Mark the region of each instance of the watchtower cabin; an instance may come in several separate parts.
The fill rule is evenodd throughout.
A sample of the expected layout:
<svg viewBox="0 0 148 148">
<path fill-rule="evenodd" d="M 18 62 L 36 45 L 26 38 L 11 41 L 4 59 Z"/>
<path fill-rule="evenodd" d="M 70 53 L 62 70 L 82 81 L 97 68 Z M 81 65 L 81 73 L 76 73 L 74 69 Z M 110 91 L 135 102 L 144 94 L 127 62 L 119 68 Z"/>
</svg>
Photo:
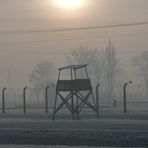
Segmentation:
<svg viewBox="0 0 148 148">
<path fill-rule="evenodd" d="M 59 67 L 58 81 L 57 79 L 56 89 L 56 93 L 54 106 L 53 119 L 55 119 L 55 116 L 58 111 L 65 105 L 66 107 L 70 112 L 73 120 L 76 116 L 76 118 L 79 119 L 79 115 L 82 110 L 84 107 L 86 105 L 98 114 L 98 109 L 95 102 L 96 102 L 93 96 L 92 88 L 90 80 L 88 76 L 87 67 L 86 63 L 85 65 L 71 65 L 60 68 Z M 65 71 L 68 70 L 67 75 L 69 75 L 69 80 L 65 79 L 63 80 L 61 77 L 63 71 Z M 80 72 L 81 70 L 81 77 L 83 78 L 78 78 L 78 72 Z M 61 99 L 61 100 L 60 104 L 57 103 L 57 99 Z M 85 74 L 85 79 L 84 77 Z M 69 74 L 68 73 L 69 71 Z"/>
</svg>

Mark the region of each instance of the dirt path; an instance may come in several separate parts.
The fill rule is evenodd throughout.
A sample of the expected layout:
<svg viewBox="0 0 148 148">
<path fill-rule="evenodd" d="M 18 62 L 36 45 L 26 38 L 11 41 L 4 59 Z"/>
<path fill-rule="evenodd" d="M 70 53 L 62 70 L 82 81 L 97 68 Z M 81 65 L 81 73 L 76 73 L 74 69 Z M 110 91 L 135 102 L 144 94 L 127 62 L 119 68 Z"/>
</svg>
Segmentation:
<svg viewBox="0 0 148 148">
<path fill-rule="evenodd" d="M 25 119 L 7 118 L 2 118 L 4 119 L 0 119 L 0 128 L 12 128 L 34 129 L 65 129 L 63 130 L 72 129 L 80 129 L 87 130 L 85 129 L 100 130 L 119 130 L 126 131 L 124 130 L 133 131 L 148 131 L 148 120 L 138 120 L 120 119 L 103 119 L 97 120 L 99 119 L 82 120 L 78 121 L 66 120 L 58 120 L 54 121 L 47 119 Z"/>
</svg>

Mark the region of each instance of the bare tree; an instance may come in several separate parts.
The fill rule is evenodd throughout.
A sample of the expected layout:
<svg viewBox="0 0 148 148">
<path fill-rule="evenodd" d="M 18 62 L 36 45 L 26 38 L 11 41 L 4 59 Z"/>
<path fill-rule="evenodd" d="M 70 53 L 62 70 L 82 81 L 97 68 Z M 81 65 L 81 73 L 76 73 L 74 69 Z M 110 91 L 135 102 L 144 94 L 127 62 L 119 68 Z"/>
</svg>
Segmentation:
<svg viewBox="0 0 148 148">
<path fill-rule="evenodd" d="M 117 72 L 119 71 L 119 67 L 118 67 L 115 47 L 113 45 L 110 40 L 109 40 L 108 44 L 105 50 L 105 52 L 100 54 L 96 49 L 91 49 L 87 47 L 84 47 L 82 46 L 77 49 L 72 50 L 72 52 L 70 56 L 68 58 L 68 63 L 75 64 L 88 64 L 89 66 L 88 68 L 90 77 L 93 83 L 93 86 L 96 86 L 97 83 L 101 83 L 101 87 L 102 91 L 106 92 L 105 83 L 107 77 L 108 97 L 108 102 L 110 106 L 112 102 L 112 101 L 115 84 L 115 80 Z M 103 96 L 106 97 L 105 93 Z"/>
<path fill-rule="evenodd" d="M 98 81 L 100 80 L 103 73 L 103 67 L 105 64 L 104 58 L 98 53 L 96 49 L 91 49 L 87 47 L 80 46 L 79 48 L 72 50 L 71 55 L 66 59 L 68 59 L 68 63 L 75 64 L 87 64 L 89 65 L 88 69 L 91 80 L 92 78 L 93 84 L 94 85 L 95 85 L 100 82 Z"/>
<path fill-rule="evenodd" d="M 141 75 L 144 80 L 146 87 L 148 93 L 148 51 L 144 51 L 139 57 L 134 57 L 133 61 L 134 65 L 136 65 L 137 66 L 140 73 L 139 72 L 140 75 L 140 77 Z"/>
<path fill-rule="evenodd" d="M 29 80 L 32 86 L 33 93 L 34 91 L 37 95 L 38 101 L 39 103 L 39 95 L 42 90 L 44 93 L 45 88 L 51 83 L 55 80 L 55 67 L 54 63 L 47 61 L 43 61 L 39 63 L 38 63 L 32 72 L 29 76 Z"/>
<path fill-rule="evenodd" d="M 115 80 L 116 74 L 118 69 L 117 64 L 116 51 L 114 46 L 110 40 L 109 39 L 108 44 L 105 50 L 106 65 L 105 69 L 106 68 L 107 83 L 108 87 L 108 100 L 110 105 L 111 105 L 113 97 L 113 95 L 115 84 Z"/>
</svg>

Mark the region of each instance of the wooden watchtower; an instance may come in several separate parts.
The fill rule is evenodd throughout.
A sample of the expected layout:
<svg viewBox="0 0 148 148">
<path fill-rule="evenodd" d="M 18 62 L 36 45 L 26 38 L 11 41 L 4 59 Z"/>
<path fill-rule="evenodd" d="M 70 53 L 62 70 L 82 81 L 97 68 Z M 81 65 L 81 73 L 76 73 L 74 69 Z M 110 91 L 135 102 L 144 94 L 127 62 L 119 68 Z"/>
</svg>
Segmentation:
<svg viewBox="0 0 148 148">
<path fill-rule="evenodd" d="M 56 93 L 54 107 L 53 115 L 53 119 L 55 119 L 55 116 L 58 111 L 65 105 L 72 115 L 72 119 L 74 119 L 75 114 L 78 120 L 79 119 L 79 115 L 82 110 L 86 104 L 89 108 L 90 108 L 94 110 L 97 114 L 98 116 L 98 110 L 95 102 L 96 102 L 93 96 L 92 87 L 90 80 L 88 76 L 87 67 L 86 63 L 85 65 L 71 65 L 60 68 L 59 69 L 59 73 L 57 82 L 56 87 Z M 61 79 L 61 74 L 63 70 L 68 70 L 70 73 L 70 80 L 65 80 Z M 86 77 L 84 78 L 77 78 L 77 71 L 83 70 Z M 61 99 L 62 102 L 59 104 L 57 104 L 57 100 L 58 98 Z"/>
</svg>

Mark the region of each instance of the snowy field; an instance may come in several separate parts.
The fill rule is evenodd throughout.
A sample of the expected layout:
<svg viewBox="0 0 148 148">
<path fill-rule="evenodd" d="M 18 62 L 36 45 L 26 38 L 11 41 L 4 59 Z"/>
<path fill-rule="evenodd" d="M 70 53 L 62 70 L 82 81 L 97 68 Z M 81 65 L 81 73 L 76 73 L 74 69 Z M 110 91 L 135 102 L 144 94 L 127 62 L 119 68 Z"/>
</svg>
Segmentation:
<svg viewBox="0 0 148 148">
<path fill-rule="evenodd" d="M 135 108 L 130 108 L 130 110 L 128 105 L 128 110 L 127 114 L 122 113 L 122 108 L 110 109 L 102 108 L 100 115 L 100 119 L 97 118 L 95 113 L 86 109 L 80 116 L 80 120 L 71 120 L 71 115 L 67 112 L 61 112 L 57 114 L 55 122 L 51 118 L 51 112 L 48 114 L 43 113 L 44 110 L 38 112 L 34 112 L 29 109 L 26 115 L 21 112 L 17 114 L 17 112 L 12 112 L 8 109 L 5 115 L 0 114 L 0 144 L 18 144 L 16 145 L 0 145 L 0 148 L 46 148 L 100 148 L 99 146 L 111 146 L 126 147 L 124 146 L 131 147 L 148 147 L 148 108 L 146 103 L 140 111 Z M 79 147 L 71 146 L 48 146 L 51 145 L 84 145 Z M 97 146 L 98 147 L 87 147 L 87 145 Z M 47 146 L 41 146 L 43 145 L 49 145 Z M 140 105 L 139 109 L 142 107 Z M 102 148 L 108 148 L 104 147 Z"/>
<path fill-rule="evenodd" d="M 82 147 L 68 146 L 45 146 L 31 145 L 0 145 L 0 148 L 90 148 L 88 147 L 84 147 L 80 146 Z M 98 147 L 101 148 L 108 148 L 106 147 Z M 90 147 L 93 148 L 99 148 L 97 147 Z"/>
<path fill-rule="evenodd" d="M 45 146 L 31 145 L 0 145 L 0 148 L 109 148 L 107 147 L 82 147 L 84 146 L 79 147 L 71 146 Z M 114 147 L 109 147 L 112 148 L 116 148 Z"/>
<path fill-rule="evenodd" d="M 116 147 L 91 147 L 83 146 L 85 147 L 81 146 L 45 146 L 31 145 L 0 145 L 0 148 L 118 148 Z"/>
</svg>

